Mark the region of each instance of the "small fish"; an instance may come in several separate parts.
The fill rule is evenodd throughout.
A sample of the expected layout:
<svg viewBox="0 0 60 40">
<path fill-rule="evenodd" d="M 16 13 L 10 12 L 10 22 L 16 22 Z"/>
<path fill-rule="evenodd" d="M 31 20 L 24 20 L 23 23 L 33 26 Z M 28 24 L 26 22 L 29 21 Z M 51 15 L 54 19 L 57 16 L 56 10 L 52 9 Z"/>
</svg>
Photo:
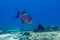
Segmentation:
<svg viewBox="0 0 60 40">
<path fill-rule="evenodd" d="M 16 11 L 17 9 L 17 14 L 16 18 L 20 18 L 22 21 L 22 23 L 31 24 L 32 23 L 32 19 L 30 15 L 29 16 L 25 10 L 21 13 L 20 12 L 17 8 Z"/>
</svg>

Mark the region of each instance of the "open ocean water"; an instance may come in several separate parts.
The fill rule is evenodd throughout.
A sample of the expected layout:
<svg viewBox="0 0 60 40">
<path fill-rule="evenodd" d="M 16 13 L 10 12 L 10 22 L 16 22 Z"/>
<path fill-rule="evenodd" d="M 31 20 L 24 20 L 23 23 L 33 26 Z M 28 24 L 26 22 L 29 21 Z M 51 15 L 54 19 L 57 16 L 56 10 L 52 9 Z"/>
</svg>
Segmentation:
<svg viewBox="0 0 60 40">
<path fill-rule="evenodd" d="M 60 40 L 59 38 L 60 36 L 59 37 L 60 31 L 60 0 L 0 0 L 0 40 Z M 21 18 L 16 18 L 17 14 L 17 10 L 15 9 L 18 9 L 21 15 L 22 14 L 23 16 L 22 12 L 26 11 L 26 14 L 31 15 L 29 16 L 33 19 L 30 19 L 29 23 L 31 21 L 33 22 L 31 24 L 25 23 L 24 22 Z M 34 36 L 35 35 L 40 36 L 38 38 Z M 29 38 L 31 37 L 31 34 L 33 38 Z M 47 39 L 48 38 L 50 39 Z"/>
</svg>

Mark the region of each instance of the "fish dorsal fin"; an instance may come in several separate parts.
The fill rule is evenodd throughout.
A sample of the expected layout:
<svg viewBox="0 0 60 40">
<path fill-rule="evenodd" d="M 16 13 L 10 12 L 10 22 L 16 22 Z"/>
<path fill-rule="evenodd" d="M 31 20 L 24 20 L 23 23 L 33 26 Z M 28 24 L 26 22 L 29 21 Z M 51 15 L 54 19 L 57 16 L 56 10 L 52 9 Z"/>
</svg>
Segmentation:
<svg viewBox="0 0 60 40">
<path fill-rule="evenodd" d="M 25 9 L 22 13 L 22 14 L 26 14 L 27 13 Z"/>
</svg>

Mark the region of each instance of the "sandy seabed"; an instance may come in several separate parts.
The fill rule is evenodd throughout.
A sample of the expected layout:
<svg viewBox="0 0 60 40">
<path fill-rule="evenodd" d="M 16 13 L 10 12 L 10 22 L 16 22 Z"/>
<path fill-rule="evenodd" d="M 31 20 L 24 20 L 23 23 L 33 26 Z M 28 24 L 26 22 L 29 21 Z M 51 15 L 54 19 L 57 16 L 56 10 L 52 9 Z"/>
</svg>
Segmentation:
<svg viewBox="0 0 60 40">
<path fill-rule="evenodd" d="M 57 32 L 35 32 L 37 33 L 29 31 L 29 35 L 26 35 L 25 32 L 19 32 L 11 33 L 1 34 L 0 36 L 0 40 L 60 40 L 60 32 L 59 31 Z"/>
</svg>

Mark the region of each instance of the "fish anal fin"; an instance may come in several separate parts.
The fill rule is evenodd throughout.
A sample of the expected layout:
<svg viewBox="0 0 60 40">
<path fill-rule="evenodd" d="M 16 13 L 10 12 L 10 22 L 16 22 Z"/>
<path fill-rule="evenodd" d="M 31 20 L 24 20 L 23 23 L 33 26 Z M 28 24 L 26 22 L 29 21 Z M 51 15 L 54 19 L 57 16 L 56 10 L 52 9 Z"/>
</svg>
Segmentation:
<svg viewBox="0 0 60 40">
<path fill-rule="evenodd" d="M 24 23 L 23 19 L 22 21 L 21 19 L 22 23 Z"/>
<path fill-rule="evenodd" d="M 21 22 L 24 23 L 24 21 Z"/>
</svg>

